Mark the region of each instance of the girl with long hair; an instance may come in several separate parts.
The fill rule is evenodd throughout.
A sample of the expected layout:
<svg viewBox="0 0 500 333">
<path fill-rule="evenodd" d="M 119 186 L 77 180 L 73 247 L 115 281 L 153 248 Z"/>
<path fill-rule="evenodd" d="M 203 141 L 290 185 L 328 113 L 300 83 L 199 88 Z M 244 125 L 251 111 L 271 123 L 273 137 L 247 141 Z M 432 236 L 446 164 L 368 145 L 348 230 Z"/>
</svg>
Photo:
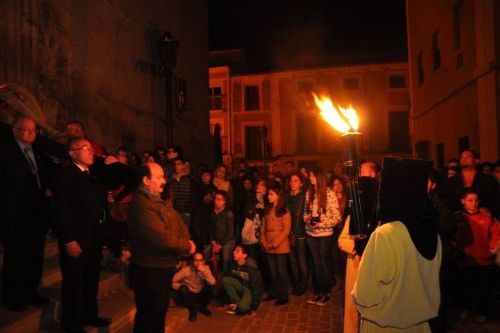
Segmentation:
<svg viewBox="0 0 500 333">
<path fill-rule="evenodd" d="M 327 182 L 326 175 L 319 169 L 311 171 L 309 176 L 310 186 L 306 193 L 304 218 L 307 244 L 311 252 L 314 270 L 314 297 L 306 302 L 308 303 L 323 306 L 330 300 L 330 295 L 332 276 L 332 259 L 331 261 L 332 250 L 333 232 L 336 225 L 340 222 L 341 218 L 339 210 L 338 200 L 332 189 L 327 186 Z"/>
<path fill-rule="evenodd" d="M 268 196 L 269 204 L 266 210 L 261 227 L 260 242 L 263 249 L 267 256 L 271 278 L 271 287 L 268 294 L 262 301 L 276 300 L 274 305 L 279 306 L 288 303 L 289 279 L 287 269 L 287 261 L 290 250 L 289 237 L 291 226 L 291 216 L 288 210 L 285 206 L 283 190 L 274 184 L 268 188 Z"/>
</svg>

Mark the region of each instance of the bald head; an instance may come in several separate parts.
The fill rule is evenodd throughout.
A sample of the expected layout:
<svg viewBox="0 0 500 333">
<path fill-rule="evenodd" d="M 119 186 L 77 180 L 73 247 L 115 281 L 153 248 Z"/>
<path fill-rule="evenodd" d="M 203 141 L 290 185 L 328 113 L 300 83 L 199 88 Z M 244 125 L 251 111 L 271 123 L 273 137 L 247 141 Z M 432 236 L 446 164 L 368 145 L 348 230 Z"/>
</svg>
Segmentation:
<svg viewBox="0 0 500 333">
<path fill-rule="evenodd" d="M 23 144 L 30 145 L 35 141 L 36 137 L 36 125 L 35 121 L 31 118 L 26 116 L 18 116 L 14 121 L 12 129 L 14 136 L 16 140 L 22 142 Z"/>
<path fill-rule="evenodd" d="M 360 176 L 363 177 L 367 177 L 376 178 L 377 176 L 377 166 L 372 162 L 365 162 L 361 164 L 360 169 Z"/>
</svg>

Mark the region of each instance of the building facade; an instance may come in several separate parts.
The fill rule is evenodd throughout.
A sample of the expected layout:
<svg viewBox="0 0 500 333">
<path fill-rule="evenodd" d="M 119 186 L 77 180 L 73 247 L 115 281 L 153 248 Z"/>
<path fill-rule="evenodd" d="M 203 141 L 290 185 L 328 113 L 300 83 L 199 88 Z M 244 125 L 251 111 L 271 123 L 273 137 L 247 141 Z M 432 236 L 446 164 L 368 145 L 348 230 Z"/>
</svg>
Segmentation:
<svg viewBox="0 0 500 333">
<path fill-rule="evenodd" d="M 0 2 L 0 83 L 8 82 L 24 85 L 35 95 L 52 127 L 61 129 L 69 119 L 83 122 L 89 137 L 102 144 L 111 152 L 119 146 L 125 144 L 139 151 L 165 143 L 167 102 L 172 106 L 174 142 L 183 146 L 187 156 L 203 162 L 211 162 L 213 149 L 206 149 L 213 143 L 209 131 L 209 120 L 206 101 L 208 97 L 208 9 L 206 1 L 145 0 L 119 1 L 83 0 L 27 1 L 8 0 Z M 170 92 L 166 93 L 166 78 L 158 46 L 165 31 L 170 31 L 179 42 L 177 60 L 172 69 Z"/>
<path fill-rule="evenodd" d="M 222 143 L 225 162 L 230 164 L 244 159 L 251 164 L 260 165 L 269 161 L 277 163 L 293 160 L 299 165 L 318 165 L 331 170 L 335 161 L 340 161 L 340 136 L 322 120 L 315 105 L 312 93 L 329 95 L 334 103 L 345 107 L 351 105 L 357 110 L 360 117 L 360 130 L 362 134 L 360 144 L 362 158 L 380 162 L 380 157 L 387 154 L 408 155 L 410 151 L 409 120 L 409 94 L 407 86 L 408 68 L 405 62 L 345 65 L 311 69 L 287 70 L 257 74 L 232 74 L 228 66 L 211 67 L 209 71 L 210 123 L 212 128 L 218 124 L 221 128 Z"/>
<path fill-rule="evenodd" d="M 434 160 L 437 166 L 442 167 L 449 158 L 457 158 L 462 150 L 468 148 L 478 151 L 482 160 L 496 161 L 500 154 L 500 2 L 493 0 L 457 0 L 427 1 L 407 0 L 407 23 L 411 102 L 411 125 L 413 137 L 413 148 L 417 156 Z"/>
</svg>

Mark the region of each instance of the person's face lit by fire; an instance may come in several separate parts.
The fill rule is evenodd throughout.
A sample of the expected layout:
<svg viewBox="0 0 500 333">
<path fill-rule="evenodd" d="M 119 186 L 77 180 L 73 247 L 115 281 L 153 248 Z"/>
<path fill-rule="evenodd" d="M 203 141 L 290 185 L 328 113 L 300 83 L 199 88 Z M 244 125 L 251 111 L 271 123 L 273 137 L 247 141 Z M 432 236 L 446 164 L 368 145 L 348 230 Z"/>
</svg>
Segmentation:
<svg viewBox="0 0 500 333">
<path fill-rule="evenodd" d="M 290 178 L 289 183 L 290 189 L 292 193 L 296 193 L 300 191 L 303 185 L 301 179 L 296 175 L 292 175 Z"/>
<path fill-rule="evenodd" d="M 210 184 L 211 180 L 212 180 L 212 176 L 211 176 L 210 172 L 205 172 L 201 175 L 201 179 L 204 185 L 205 184 Z"/>
<path fill-rule="evenodd" d="M 89 166 L 93 164 L 93 157 L 94 159 L 93 150 L 91 144 L 87 140 L 81 139 L 83 140 L 78 140 L 72 143 L 72 145 L 70 148 L 69 154 L 73 162 L 88 168 Z"/>
<path fill-rule="evenodd" d="M 148 163 L 147 165 L 149 168 L 151 173 L 151 177 L 146 177 L 148 176 L 143 177 L 142 182 L 143 186 L 150 192 L 156 195 L 160 195 L 163 191 L 166 181 L 164 175 L 163 169 L 159 164 L 155 163 Z"/>
<path fill-rule="evenodd" d="M 344 190 L 342 182 L 338 179 L 335 179 L 333 182 L 333 191 L 338 194 L 341 193 L 343 193 Z"/>
<path fill-rule="evenodd" d="M 218 179 L 225 179 L 226 172 L 226 168 L 222 166 L 220 166 L 216 169 L 215 176 Z"/>
<path fill-rule="evenodd" d="M 475 158 L 474 153 L 470 151 L 466 150 L 461 153 L 460 160 L 460 165 L 462 168 L 466 168 L 473 167 L 479 162 L 479 160 Z"/>
<path fill-rule="evenodd" d="M 264 181 L 259 181 L 257 184 L 256 189 L 256 193 L 259 195 L 265 195 L 266 191 L 267 191 L 266 182 Z"/>
<path fill-rule="evenodd" d="M 463 206 L 466 211 L 472 214 L 477 212 L 478 208 L 479 201 L 478 196 L 476 193 L 467 193 L 461 200 Z"/>
<path fill-rule="evenodd" d="M 243 182 L 243 186 L 246 191 L 251 191 L 252 189 L 252 183 L 249 179 L 245 179 Z"/>
<path fill-rule="evenodd" d="M 67 135 L 71 137 L 81 137 L 81 138 L 85 137 L 85 134 L 82 127 L 78 124 L 74 123 L 71 123 L 67 125 L 66 130 Z"/>
<path fill-rule="evenodd" d="M 270 189 L 268 192 L 268 199 L 271 204 L 274 205 L 277 203 L 279 196 L 275 191 Z"/>
<path fill-rule="evenodd" d="M 214 206 L 216 210 L 220 210 L 224 208 L 225 208 L 226 202 L 225 198 L 222 194 L 218 193 L 219 194 L 215 194 L 214 199 Z"/>
<path fill-rule="evenodd" d="M 21 118 L 13 124 L 13 132 L 15 139 L 27 145 L 31 145 L 35 141 L 37 133 L 36 132 L 36 125 L 34 121 L 30 118 Z"/>
<path fill-rule="evenodd" d="M 178 157 L 178 153 L 172 148 L 169 148 L 167 151 L 167 156 L 168 160 L 172 160 Z"/>
<path fill-rule="evenodd" d="M 117 161 L 123 164 L 128 164 L 128 157 L 126 152 L 122 150 L 118 150 L 116 154 Z"/>
<path fill-rule="evenodd" d="M 175 173 L 179 174 L 183 174 L 184 168 L 184 162 L 180 160 L 176 160 L 174 163 L 174 169 Z"/>
</svg>

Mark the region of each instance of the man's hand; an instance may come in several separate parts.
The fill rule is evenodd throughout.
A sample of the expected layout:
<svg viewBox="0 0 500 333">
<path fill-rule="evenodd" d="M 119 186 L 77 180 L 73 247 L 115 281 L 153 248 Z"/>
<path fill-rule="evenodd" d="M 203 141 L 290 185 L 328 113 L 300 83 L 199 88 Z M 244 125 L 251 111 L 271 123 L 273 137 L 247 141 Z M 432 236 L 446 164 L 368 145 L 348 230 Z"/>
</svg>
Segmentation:
<svg viewBox="0 0 500 333">
<path fill-rule="evenodd" d="M 189 253 L 191 255 L 193 255 L 196 251 L 196 247 L 195 243 L 191 240 L 189 240 L 189 242 L 191 246 Z"/>
<path fill-rule="evenodd" d="M 125 264 L 129 263 L 130 257 L 131 257 L 131 253 L 130 250 L 126 249 L 122 249 L 121 251 L 121 255 L 119 259 L 120 263 Z"/>
<path fill-rule="evenodd" d="M 69 243 L 68 243 L 65 245 L 66 251 L 69 256 L 74 258 L 78 258 L 81 254 L 82 251 L 80 246 L 78 242 L 77 241 L 73 241 Z"/>
</svg>

